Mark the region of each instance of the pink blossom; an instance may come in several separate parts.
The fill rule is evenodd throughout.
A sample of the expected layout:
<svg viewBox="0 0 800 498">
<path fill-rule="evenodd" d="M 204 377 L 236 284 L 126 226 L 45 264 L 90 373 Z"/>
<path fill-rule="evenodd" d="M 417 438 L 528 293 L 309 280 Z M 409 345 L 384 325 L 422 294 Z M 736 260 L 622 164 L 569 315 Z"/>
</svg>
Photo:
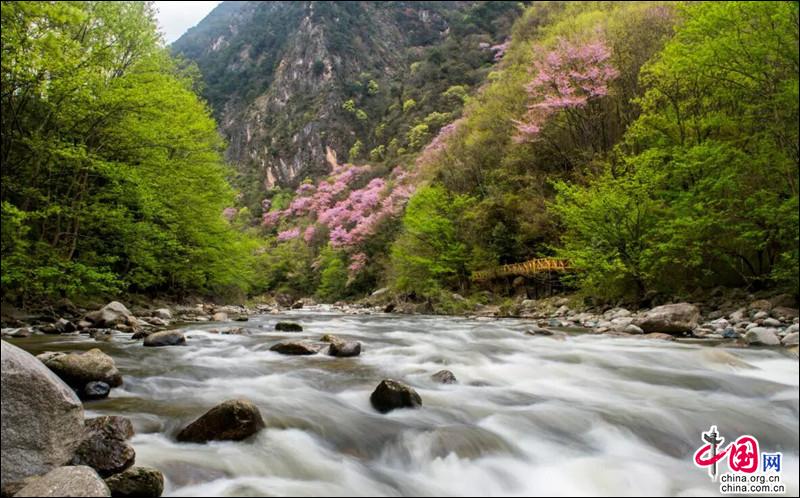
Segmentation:
<svg viewBox="0 0 800 498">
<path fill-rule="evenodd" d="M 263 214 L 262 219 L 262 224 L 267 227 L 275 227 L 283 215 L 283 212 L 278 210 L 279 211 L 270 211 Z"/>
<path fill-rule="evenodd" d="M 229 207 L 224 209 L 222 213 L 225 218 L 229 221 L 231 221 L 235 218 L 238 213 L 238 210 L 234 207 Z"/>
<path fill-rule="evenodd" d="M 367 256 L 363 252 L 359 252 L 350 256 L 350 262 L 349 269 L 351 274 L 355 274 L 359 272 L 366 266 L 367 260 Z"/>
<path fill-rule="evenodd" d="M 298 226 L 290 229 L 280 232 L 277 237 L 278 241 L 285 241 L 297 238 L 300 234 L 300 230 Z"/>
<path fill-rule="evenodd" d="M 310 225 L 305 229 L 303 237 L 304 241 L 308 244 L 310 244 L 314 238 L 315 235 L 317 230 L 315 225 Z"/>
<path fill-rule="evenodd" d="M 611 52 L 602 38 L 598 38 L 592 41 L 579 45 L 562 38 L 558 40 L 556 47 L 546 52 L 544 56 L 534 61 L 533 65 L 534 77 L 525 87 L 533 102 L 522 119 L 514 121 L 518 134 L 514 137 L 514 142 L 521 143 L 533 139 L 540 133 L 544 124 L 552 114 L 565 109 L 579 109 L 585 107 L 590 100 L 608 95 L 610 82 L 618 76 L 620 72 L 610 63 Z M 535 52 L 540 53 L 546 49 L 539 46 Z"/>
</svg>

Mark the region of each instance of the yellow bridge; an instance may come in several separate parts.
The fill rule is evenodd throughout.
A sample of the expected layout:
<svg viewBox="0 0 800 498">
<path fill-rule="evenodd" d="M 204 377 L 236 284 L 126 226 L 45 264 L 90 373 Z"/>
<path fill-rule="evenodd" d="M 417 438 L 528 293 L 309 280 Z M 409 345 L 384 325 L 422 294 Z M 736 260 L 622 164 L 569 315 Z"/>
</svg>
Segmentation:
<svg viewBox="0 0 800 498">
<path fill-rule="evenodd" d="M 512 275 L 529 276 L 544 272 L 563 271 L 568 271 L 570 267 L 567 260 L 551 258 L 540 258 L 518 263 L 504 265 L 488 270 L 484 270 L 473 272 L 471 277 L 473 281 L 483 281 Z"/>
</svg>

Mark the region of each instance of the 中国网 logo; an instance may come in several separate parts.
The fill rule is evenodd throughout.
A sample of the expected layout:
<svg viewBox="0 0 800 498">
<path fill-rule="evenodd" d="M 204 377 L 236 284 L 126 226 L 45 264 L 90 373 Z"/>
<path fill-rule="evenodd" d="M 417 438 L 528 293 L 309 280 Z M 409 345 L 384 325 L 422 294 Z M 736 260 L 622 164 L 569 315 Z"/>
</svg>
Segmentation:
<svg viewBox="0 0 800 498">
<path fill-rule="evenodd" d="M 785 487 L 781 482 L 782 453 L 759 452 L 758 440 L 753 435 L 741 435 L 734 441 L 723 447 L 725 440 L 720 434 L 716 426 L 711 426 L 708 431 L 701 433 L 703 445 L 698 448 L 694 454 L 694 464 L 701 468 L 707 468 L 711 481 L 720 482 L 720 492 L 724 494 L 734 493 L 757 494 L 764 494 L 785 493 Z M 719 474 L 720 466 L 727 464 L 729 472 Z"/>
</svg>

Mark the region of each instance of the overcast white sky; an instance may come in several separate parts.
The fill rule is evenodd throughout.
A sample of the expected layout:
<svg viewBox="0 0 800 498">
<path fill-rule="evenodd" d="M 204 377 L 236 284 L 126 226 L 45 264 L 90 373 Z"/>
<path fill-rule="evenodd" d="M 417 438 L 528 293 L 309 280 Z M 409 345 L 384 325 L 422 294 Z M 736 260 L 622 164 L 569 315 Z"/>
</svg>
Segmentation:
<svg viewBox="0 0 800 498">
<path fill-rule="evenodd" d="M 155 1 L 156 8 L 159 10 L 158 18 L 161 29 L 165 34 L 165 40 L 167 44 L 171 43 L 178 39 L 182 34 L 202 20 L 221 1 Z"/>
</svg>

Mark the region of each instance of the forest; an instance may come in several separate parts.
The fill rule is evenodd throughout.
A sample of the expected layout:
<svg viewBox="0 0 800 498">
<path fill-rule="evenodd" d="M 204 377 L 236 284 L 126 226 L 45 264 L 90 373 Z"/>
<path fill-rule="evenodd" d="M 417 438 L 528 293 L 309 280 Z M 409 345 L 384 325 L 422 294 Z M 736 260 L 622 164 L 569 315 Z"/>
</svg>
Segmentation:
<svg viewBox="0 0 800 498">
<path fill-rule="evenodd" d="M 198 65 L 170 52 L 159 37 L 152 4 L 136 2 L 2 2 L 2 299 L 19 303 L 130 293 L 179 297 L 198 295 L 237 300 L 276 292 L 331 301 L 357 299 L 384 285 L 401 298 L 450 305 L 453 293 L 487 299 L 470 279 L 471 272 L 544 256 L 565 258 L 575 270 L 563 278 L 566 287 L 597 299 L 640 302 L 656 295 L 679 297 L 720 286 L 798 292 L 798 3 L 786 2 L 537 2 L 519 11 L 508 41 L 472 63 L 471 84 L 458 85 L 458 70 L 416 79 L 419 87 L 438 96 L 424 99 L 424 113 L 410 114 L 420 103 L 399 93 L 393 116 L 408 116 L 371 129 L 374 134 L 339 152 L 327 175 L 306 178 L 297 188 L 268 191 L 257 213 L 252 210 L 252 189 L 245 195 L 234 167 L 224 159 L 225 144 L 203 95 L 205 86 Z M 374 80 L 357 81 L 356 96 L 344 99 L 338 111 L 359 126 L 362 101 L 382 90 Z M 446 60 L 447 48 L 423 53 L 427 72 Z M 214 82 L 214 96 L 225 88 Z"/>
</svg>

